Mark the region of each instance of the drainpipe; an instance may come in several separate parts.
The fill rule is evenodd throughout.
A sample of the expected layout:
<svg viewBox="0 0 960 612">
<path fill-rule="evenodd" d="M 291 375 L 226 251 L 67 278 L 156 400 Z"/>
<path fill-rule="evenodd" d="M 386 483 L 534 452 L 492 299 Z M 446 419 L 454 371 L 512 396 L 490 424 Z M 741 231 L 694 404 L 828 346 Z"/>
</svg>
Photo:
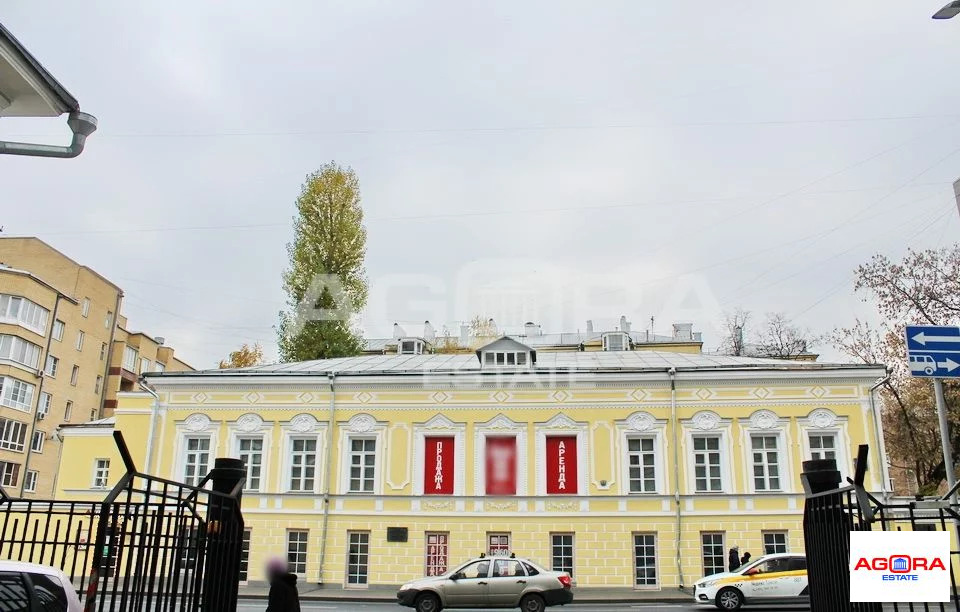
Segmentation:
<svg viewBox="0 0 960 612">
<path fill-rule="evenodd" d="M 331 476 L 335 419 L 335 372 L 329 372 L 328 376 L 330 396 L 327 435 L 324 485 L 322 522 L 320 546 L 318 578 L 318 584 L 323 585 L 324 581 L 323 577 L 330 506 Z"/>
<path fill-rule="evenodd" d="M 92 115 L 77 111 L 69 113 L 68 124 L 73 134 L 70 146 L 63 146 L 5 141 L 0 141 L 0 154 L 58 158 L 75 158 L 83 151 L 86 138 L 97 129 L 97 119 Z"/>
<path fill-rule="evenodd" d="M 889 470 L 882 427 L 882 418 L 878 407 L 875 401 L 875 391 L 881 386 L 887 383 L 890 378 L 889 372 L 885 377 L 877 381 L 869 390 L 868 394 L 875 427 L 875 434 L 877 438 L 879 447 L 879 459 L 881 470 L 881 490 L 882 498 L 885 502 L 888 496 L 889 476 Z"/>
<path fill-rule="evenodd" d="M 149 393 L 154 399 L 151 409 L 151 416 L 148 433 L 144 473 L 148 474 L 152 474 L 154 435 L 155 437 L 156 424 L 159 413 L 159 397 L 157 393 L 147 386 L 142 376 L 139 381 L 141 388 Z"/>
<path fill-rule="evenodd" d="M 671 367 L 668 371 L 671 388 L 671 415 L 673 435 L 674 491 L 676 526 L 675 543 L 677 568 L 681 590 L 685 583 L 682 567 L 682 560 L 680 548 L 681 544 L 681 536 L 682 514 L 679 481 L 679 438 L 678 431 L 679 427 L 676 396 L 676 367 Z"/>
<path fill-rule="evenodd" d="M 54 309 L 51 317 L 50 330 L 47 336 L 46 347 L 39 363 L 38 373 L 39 379 L 36 392 L 36 407 L 33 411 L 33 416 L 30 429 L 25 441 L 26 445 L 26 453 L 24 461 L 23 472 L 20 481 L 20 488 L 19 497 L 23 497 L 25 490 L 25 484 L 31 456 L 32 454 L 33 436 L 37 429 L 39 405 L 42 397 L 42 391 L 46 376 L 45 373 L 46 359 L 49 354 L 52 342 L 53 328 L 55 324 L 62 295 L 57 291 Z M 59 450 L 58 452 L 58 472 L 59 470 Z"/>
<path fill-rule="evenodd" d="M 105 404 L 110 377 L 110 370 L 113 347 L 117 329 L 121 303 L 123 296 L 122 290 L 118 290 L 115 302 L 115 308 L 113 312 L 109 339 L 104 360 L 103 386 L 101 390 L 99 413 L 99 418 L 105 417 Z M 150 473 L 148 468 L 147 473 Z"/>
</svg>

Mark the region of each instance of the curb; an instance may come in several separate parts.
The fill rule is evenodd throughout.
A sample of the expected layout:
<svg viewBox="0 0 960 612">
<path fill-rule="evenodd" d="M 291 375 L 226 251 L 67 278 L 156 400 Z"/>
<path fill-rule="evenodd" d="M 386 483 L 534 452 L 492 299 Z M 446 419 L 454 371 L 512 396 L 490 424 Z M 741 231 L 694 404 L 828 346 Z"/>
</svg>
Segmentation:
<svg viewBox="0 0 960 612">
<path fill-rule="evenodd" d="M 574 597 L 573 605 L 582 604 L 630 604 L 653 603 L 680 603 L 687 602 L 694 603 L 693 596 L 684 594 L 683 596 L 654 595 L 641 597 L 618 596 L 602 597 L 588 595 L 583 597 Z M 316 594 L 308 592 L 300 595 L 300 601 L 315 601 L 353 603 L 396 603 L 396 598 L 390 597 L 357 595 L 348 597 L 342 596 Z M 245 595 L 241 593 L 239 599 L 267 600 L 267 594 L 253 594 Z"/>
</svg>

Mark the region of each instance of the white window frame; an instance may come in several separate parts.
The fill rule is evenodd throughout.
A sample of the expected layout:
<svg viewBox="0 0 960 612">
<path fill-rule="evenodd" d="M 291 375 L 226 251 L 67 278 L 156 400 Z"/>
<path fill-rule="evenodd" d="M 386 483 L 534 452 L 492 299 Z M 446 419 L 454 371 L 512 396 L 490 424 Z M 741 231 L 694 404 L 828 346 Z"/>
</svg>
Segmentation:
<svg viewBox="0 0 960 612">
<path fill-rule="evenodd" d="M 482 368 L 507 368 L 530 367 L 532 360 L 529 351 L 517 351 L 491 350 L 482 352 L 483 357 Z"/>
<path fill-rule="evenodd" d="M 0 416 L 0 450 L 22 453 L 32 444 L 32 440 L 27 438 L 27 432 L 29 428 L 29 424 L 25 422 Z"/>
<path fill-rule="evenodd" d="M 631 582 L 635 590 L 658 590 L 662 587 L 660 581 L 661 575 L 659 568 L 659 560 L 660 556 L 658 553 L 659 540 L 658 533 L 647 531 L 635 531 L 630 534 L 631 569 L 632 571 Z M 638 584 L 636 573 L 637 569 L 636 536 L 652 536 L 653 540 L 654 562 L 655 584 Z"/>
<path fill-rule="evenodd" d="M 24 485 L 24 492 L 35 493 L 37 489 L 38 481 L 39 474 L 37 470 L 27 470 L 25 474 Z"/>
<path fill-rule="evenodd" d="M 832 411 L 824 408 L 818 407 L 805 417 L 797 419 L 802 450 L 804 460 L 811 458 L 810 435 L 833 435 L 836 443 L 836 463 L 843 479 L 853 473 L 853 462 L 850 455 L 852 447 L 848 431 L 848 421 L 846 417 L 837 415 Z M 824 412 L 830 416 L 825 420 L 831 424 L 826 426 L 815 416 L 820 412 Z"/>
<path fill-rule="evenodd" d="M 252 476 L 246 463 L 244 464 L 247 468 L 245 474 L 243 491 L 249 493 L 259 493 L 263 488 L 267 475 L 264 470 L 266 441 L 263 434 L 243 434 L 236 436 L 235 440 L 236 448 L 235 456 L 243 460 L 244 453 L 253 455 L 253 451 L 245 451 L 242 449 L 244 442 L 260 442 L 259 457 L 259 464 L 258 462 L 259 473 L 256 477 L 257 481 L 257 487 L 250 486 Z"/>
<path fill-rule="evenodd" d="M 31 440 L 31 452 L 38 454 L 42 454 L 45 443 L 46 433 L 40 430 L 36 430 L 33 432 L 33 436 Z M 39 446 L 36 444 L 39 440 Z"/>
<path fill-rule="evenodd" d="M 788 444 L 787 428 L 790 420 L 765 409 L 753 412 L 749 420 L 741 420 L 741 441 L 743 465 L 745 466 L 745 475 L 744 490 L 751 494 L 786 494 L 794 492 L 794 477 L 791 453 L 787 452 Z M 753 435 L 768 436 L 777 436 L 777 446 L 780 488 L 773 490 L 756 490 L 754 479 L 753 448 Z M 758 417 L 762 413 L 770 417 L 767 423 Z M 764 426 L 757 426 L 763 422 Z"/>
<path fill-rule="evenodd" d="M 138 365 L 139 353 L 136 348 L 126 345 L 125 344 L 123 356 L 122 368 L 132 373 L 136 373 L 136 369 Z"/>
<path fill-rule="evenodd" d="M 337 455 L 339 459 L 339 482 L 337 488 L 341 494 L 356 496 L 364 496 L 381 495 L 383 491 L 383 472 L 385 459 L 386 424 L 377 422 L 371 415 L 355 415 L 347 422 L 339 424 L 340 435 L 338 440 Z M 376 439 L 375 451 L 374 488 L 372 492 L 350 492 L 350 448 L 354 439 Z"/>
<path fill-rule="evenodd" d="M 288 421 L 281 424 L 280 456 L 281 460 L 281 482 L 273 484 L 269 490 L 284 493 L 289 493 L 294 495 L 316 493 L 323 490 L 326 474 L 324 463 L 326 458 L 327 430 L 327 424 L 319 421 L 312 415 L 306 413 L 295 416 Z M 292 475 L 292 451 L 294 438 L 302 439 L 307 438 L 316 440 L 316 455 L 314 483 L 314 491 L 292 491 L 290 487 Z M 265 456 L 264 465 L 268 465 L 268 460 Z M 267 445 L 265 441 L 265 450 Z"/>
<path fill-rule="evenodd" d="M 575 574 L 576 560 L 576 538 L 575 533 L 571 531 L 565 532 L 550 532 L 550 566 L 552 571 L 566 571 L 563 569 L 558 569 L 554 561 L 558 557 L 563 557 L 568 556 L 562 554 L 558 555 L 556 549 L 557 545 L 553 538 L 562 537 L 570 537 L 570 552 L 569 556 L 570 562 L 570 571 L 567 573 L 573 578 Z M 565 546 L 565 544 L 560 544 L 560 546 Z"/>
<path fill-rule="evenodd" d="M 290 567 L 291 572 L 302 578 L 306 576 L 309 557 L 310 529 L 300 528 L 288 528 L 285 534 L 285 557 Z M 290 562 L 290 548 L 292 543 L 291 535 L 295 533 L 299 535 L 295 544 L 299 547 L 294 554 L 301 555 L 303 558 L 302 565 L 303 572 L 295 571 L 302 568 L 297 566 L 300 565 L 300 561 Z M 300 534 L 306 534 L 305 539 L 301 539 Z M 300 548 L 302 544 L 302 551 Z"/>
<path fill-rule="evenodd" d="M 159 373 L 163 373 L 166 369 L 166 365 L 156 360 L 155 364 L 154 371 Z"/>
<path fill-rule="evenodd" d="M 648 412 L 637 412 L 632 414 L 625 419 L 616 423 L 618 446 L 616 453 L 619 477 L 622 484 L 620 488 L 621 494 L 630 496 L 663 495 L 669 491 L 671 484 L 666 469 L 666 429 L 668 421 L 664 419 L 657 419 Z M 629 439 L 653 438 L 654 442 L 655 464 L 655 476 L 656 488 L 654 492 L 630 492 Z"/>
<path fill-rule="evenodd" d="M 684 484 L 687 494 L 697 496 L 724 495 L 733 493 L 735 485 L 732 474 L 733 453 L 732 444 L 732 420 L 720 418 L 717 414 L 710 411 L 700 411 L 690 419 L 681 421 L 681 426 L 684 433 L 684 446 L 683 451 L 686 471 Z M 697 492 L 696 485 L 694 437 L 716 436 L 720 437 L 719 448 L 721 463 L 721 489 L 717 491 L 709 491 Z"/>
<path fill-rule="evenodd" d="M 103 361 L 106 358 L 108 345 L 107 343 L 103 342 L 100 349 L 99 360 Z"/>
<path fill-rule="evenodd" d="M 466 475 L 465 465 L 465 439 L 466 423 L 455 423 L 442 415 L 436 415 L 425 423 L 414 426 L 414 495 L 418 497 L 424 495 L 425 485 L 424 479 L 425 467 L 425 438 L 430 437 L 454 437 L 454 459 L 453 463 L 454 479 L 454 496 L 464 496 Z"/>
<path fill-rule="evenodd" d="M 377 490 L 379 483 L 380 461 L 379 455 L 381 455 L 380 441 L 375 436 L 353 435 L 348 440 L 344 459 L 346 463 L 346 485 L 348 494 L 371 495 L 377 494 Z M 361 490 L 352 489 L 353 481 L 352 473 L 353 463 L 352 459 L 356 452 L 364 459 L 373 458 L 373 480 L 369 491 L 362 488 L 368 480 L 364 474 L 369 467 L 365 462 L 360 463 L 361 473 L 359 479 Z M 373 442 L 374 447 L 372 451 L 365 450 L 366 448 L 356 451 L 352 448 L 355 442 L 361 442 L 365 447 L 367 442 Z"/>
<path fill-rule="evenodd" d="M 536 469 L 537 481 L 536 485 L 537 495 L 547 496 L 547 437 L 565 437 L 574 436 L 576 440 L 577 454 L 577 471 L 576 475 L 577 493 L 568 494 L 580 496 L 588 494 L 589 480 L 587 476 L 589 472 L 588 463 L 588 424 L 576 422 L 560 413 L 545 423 L 535 424 L 535 435 Z M 519 462 L 519 448 L 518 450 L 518 471 L 524 471 L 524 467 Z M 562 494 L 550 494 L 551 498 L 564 495 Z M 519 493 L 519 478 L 518 480 L 518 495 Z"/>
<path fill-rule="evenodd" d="M 77 351 L 82 351 L 84 343 L 85 337 L 85 332 L 82 330 L 78 330 L 77 338 L 76 340 L 75 347 Z"/>
<path fill-rule="evenodd" d="M 250 569 L 249 560 L 250 547 L 252 538 L 252 528 L 245 527 L 241 536 L 240 569 L 239 575 L 240 577 L 240 584 L 247 585 L 249 582 Z"/>
<path fill-rule="evenodd" d="M 26 329 L 42 336 L 46 335 L 46 324 L 50 315 L 50 311 L 46 308 L 31 300 L 22 296 L 10 294 L 0 294 L 0 305 L 3 309 L 0 313 L 0 323 L 12 324 Z M 19 303 L 17 315 L 13 316 L 8 315 L 13 300 L 18 300 Z M 43 313 L 38 324 L 28 319 L 27 314 L 28 309 L 32 314 Z M 6 300 L 6 305 L 2 304 Z"/>
<path fill-rule="evenodd" d="M 219 451 L 219 423 L 212 422 L 206 414 L 200 413 L 194 413 L 181 420 L 175 422 L 175 431 L 174 460 L 171 466 L 171 479 L 179 482 L 184 481 L 185 471 L 185 455 L 187 447 L 186 440 L 190 437 L 201 437 L 205 436 L 210 438 L 210 454 L 208 466 L 208 472 L 213 466 L 213 461 Z"/>
<path fill-rule="evenodd" d="M 783 542 L 784 550 L 779 552 L 786 553 L 790 552 L 789 530 L 762 530 L 761 537 L 762 555 L 772 554 L 774 553 L 767 553 L 767 536 L 783 536 Z"/>
<path fill-rule="evenodd" d="M 405 355 L 420 355 L 424 353 L 425 344 L 422 340 L 415 338 L 400 338 L 398 341 L 398 354 Z M 403 345 L 406 343 L 413 343 L 413 348 L 412 352 L 405 351 Z"/>
<path fill-rule="evenodd" d="M 0 334 L 0 348 L 5 343 L 9 348 L 9 353 L 0 353 L 0 361 L 6 362 L 15 367 L 26 370 L 34 374 L 39 367 L 41 354 L 43 350 L 41 346 L 17 336 L 10 334 Z M 21 360 L 18 355 L 22 350 L 25 360 Z M 32 361 L 28 358 L 32 356 Z"/>
<path fill-rule="evenodd" d="M 730 457 L 724 453 L 724 439 L 721 433 L 713 432 L 693 433 L 690 438 L 690 475 L 691 481 L 690 486 L 692 494 L 709 495 L 720 495 L 726 493 L 729 487 L 729 467 Z M 707 489 L 702 491 L 697 488 L 697 454 L 715 452 L 710 449 L 700 450 L 696 448 L 696 440 L 716 438 L 720 463 L 720 490 L 710 489 L 713 478 L 709 473 L 710 463 L 705 464 L 708 470 L 705 477 L 707 481 Z"/>
<path fill-rule="evenodd" d="M 347 533 L 346 549 L 345 554 L 346 568 L 343 585 L 345 589 L 359 589 L 368 588 L 370 583 L 371 573 L 372 543 L 371 530 L 348 530 Z M 350 582 L 351 573 L 350 570 L 350 548 L 353 535 L 365 536 L 367 549 L 365 554 L 364 575 L 364 582 Z"/>
<path fill-rule="evenodd" d="M 90 308 L 90 298 L 86 297 L 82 299 L 81 313 L 84 318 L 86 318 L 89 316 Z"/>
<path fill-rule="evenodd" d="M 607 332 L 602 335 L 602 345 L 603 351 L 618 352 L 630 351 L 630 340 L 627 332 Z M 621 339 L 621 343 L 620 348 L 611 348 L 610 338 L 618 335 Z"/>
<path fill-rule="evenodd" d="M 52 339 L 56 341 L 61 342 L 64 334 L 65 328 L 65 323 L 59 319 L 55 319 L 52 327 L 51 334 Z"/>
<path fill-rule="evenodd" d="M 507 557 L 512 551 L 512 532 L 506 531 L 492 531 L 485 534 L 485 554 L 490 557 Z M 502 548 L 502 544 L 498 543 L 496 551 L 491 547 L 491 538 L 506 538 L 507 543 L 506 548 Z"/>
<path fill-rule="evenodd" d="M 95 382 L 95 387 L 94 391 L 96 394 L 100 394 L 102 390 L 103 379 L 101 375 L 97 375 Z"/>
<path fill-rule="evenodd" d="M 31 412 L 33 399 L 36 391 L 36 386 L 32 384 L 13 377 L 6 377 L 0 376 L 0 405 L 8 407 L 21 412 Z M 23 395 L 23 401 L 17 401 L 15 398 Z M 17 389 L 12 392 L 11 389 Z"/>
<path fill-rule="evenodd" d="M 515 494 L 507 497 L 520 497 L 528 495 L 527 488 L 527 424 L 514 422 L 503 414 L 499 414 L 488 422 L 480 424 L 474 426 L 475 435 L 474 440 L 475 455 L 474 460 L 474 473 L 475 495 L 486 497 L 486 441 L 488 437 L 516 437 L 516 479 L 517 489 Z"/>
<path fill-rule="evenodd" d="M 111 324 L 113 320 L 113 312 L 111 311 L 107 311 L 104 321 L 104 328 L 106 329 L 110 329 Z"/>
<path fill-rule="evenodd" d="M 785 476 L 783 472 L 783 450 L 780 436 L 775 432 L 752 432 L 747 437 L 749 442 L 750 452 L 749 475 L 754 492 L 760 493 L 777 492 L 783 492 Z M 772 440 L 777 448 L 771 449 L 766 446 L 766 440 Z M 775 465 L 777 471 L 776 475 L 770 475 L 770 468 Z M 756 467 L 762 467 L 763 476 L 757 476 Z M 757 487 L 757 478 L 762 479 L 764 486 L 761 488 Z M 771 463 L 767 455 L 774 454 L 775 463 Z M 761 440 L 765 440 L 758 449 L 757 443 Z M 757 462 L 757 454 L 761 455 L 760 463 Z M 772 486 L 775 478 L 777 486 Z"/>
<path fill-rule="evenodd" d="M 65 404 L 64 417 L 64 421 L 68 422 L 72 419 L 72 415 L 73 401 L 68 399 Z"/>
<path fill-rule="evenodd" d="M 52 403 L 52 395 L 47 392 L 41 392 L 40 397 L 38 402 L 37 413 L 38 420 L 43 420 L 49 414 Z"/>
<path fill-rule="evenodd" d="M 270 423 L 266 423 L 258 414 L 249 413 L 241 416 L 236 420 L 227 424 L 227 431 L 230 449 L 230 456 L 240 458 L 240 438 L 262 438 L 263 442 L 261 465 L 260 485 L 259 489 L 252 489 L 244 488 L 244 493 L 253 494 L 269 492 L 274 492 L 278 490 L 271 481 L 270 469 L 273 441 L 273 429 Z"/>
<path fill-rule="evenodd" d="M 196 434 L 187 434 L 183 436 L 182 444 L 178 458 L 181 464 L 180 476 L 179 480 L 193 486 L 197 486 L 212 468 L 213 464 L 212 458 L 215 454 L 215 447 L 210 433 L 200 433 Z M 188 465 L 187 454 L 193 452 L 201 452 L 200 450 L 192 451 L 188 448 L 191 440 L 208 440 L 207 456 L 206 461 L 206 470 L 203 474 L 196 472 L 192 478 L 193 481 L 188 480 L 186 473 L 186 469 Z M 198 462 L 195 467 L 199 468 L 201 464 Z"/>
<path fill-rule="evenodd" d="M 49 377 L 55 379 L 58 371 L 59 363 L 59 358 L 53 355 L 48 353 L 45 360 L 44 367 L 44 373 Z"/>
<path fill-rule="evenodd" d="M 726 532 L 721 530 L 705 530 L 699 532 L 699 548 L 700 554 L 701 570 L 705 576 L 714 573 L 730 571 L 729 564 Z M 714 536 L 719 535 L 721 539 L 720 546 L 720 572 L 709 572 L 706 563 L 704 536 Z"/>
<path fill-rule="evenodd" d="M 139 363 L 140 367 L 139 369 L 139 373 L 146 373 L 151 371 L 150 367 L 152 363 L 150 359 L 141 356 Z"/>
<path fill-rule="evenodd" d="M 79 371 L 80 369 L 78 364 L 74 364 L 71 371 L 70 384 L 72 386 L 77 386 L 79 378 Z"/>
<path fill-rule="evenodd" d="M 6 460 L 0 460 L 0 486 L 12 488 L 17 486 L 20 478 L 21 465 L 15 462 Z"/>
<path fill-rule="evenodd" d="M 450 570 L 450 535 L 449 531 L 426 531 L 424 535 L 424 576 L 441 576 Z M 443 567 L 441 568 L 435 564 L 431 566 L 430 541 L 431 537 L 437 538 L 436 546 L 441 549 L 433 557 L 443 557 Z"/>
<path fill-rule="evenodd" d="M 91 489 L 105 489 L 109 488 L 109 476 L 110 464 L 111 462 L 109 458 L 95 458 L 93 466 L 93 472 L 91 484 Z"/>
</svg>

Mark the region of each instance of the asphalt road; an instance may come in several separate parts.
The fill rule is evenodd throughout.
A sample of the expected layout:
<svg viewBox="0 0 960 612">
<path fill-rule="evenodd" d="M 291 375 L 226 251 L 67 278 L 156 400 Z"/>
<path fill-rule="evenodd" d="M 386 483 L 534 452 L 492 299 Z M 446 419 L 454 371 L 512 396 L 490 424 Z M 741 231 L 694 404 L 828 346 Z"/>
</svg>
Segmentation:
<svg viewBox="0 0 960 612">
<path fill-rule="evenodd" d="M 631 604 L 575 604 L 547 609 L 562 612 L 635 612 L 639 610 L 663 610 L 673 612 L 706 612 L 717 609 L 711 606 L 698 606 L 691 603 L 633 603 Z M 305 612 L 338 611 L 347 612 L 401 612 L 412 609 L 402 607 L 394 603 L 379 603 L 329 602 L 302 602 L 300 608 Z M 748 606 L 743 608 L 744 612 L 800 612 L 810 609 L 802 606 L 782 606 Z M 237 612 L 263 612 L 266 608 L 266 600 L 240 600 L 237 608 Z M 893 605 L 885 605 L 884 610 L 893 610 Z M 497 610 L 471 611 L 474 612 L 502 612 Z M 901 610 L 907 609 L 905 605 L 900 605 Z"/>
</svg>

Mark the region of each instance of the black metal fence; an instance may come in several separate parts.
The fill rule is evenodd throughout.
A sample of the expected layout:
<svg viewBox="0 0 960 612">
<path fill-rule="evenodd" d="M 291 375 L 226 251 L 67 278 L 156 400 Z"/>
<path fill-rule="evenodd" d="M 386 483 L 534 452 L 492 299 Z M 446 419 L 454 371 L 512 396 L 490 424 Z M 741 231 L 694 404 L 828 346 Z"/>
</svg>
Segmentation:
<svg viewBox="0 0 960 612">
<path fill-rule="evenodd" d="M 840 487 L 841 479 L 834 460 L 817 460 L 804 462 L 803 482 L 807 493 L 803 521 L 811 608 L 811 612 L 879 612 L 884 609 L 880 603 L 850 603 L 850 532 L 855 531 L 918 531 L 941 530 L 955 532 L 960 516 L 957 505 L 950 503 L 951 492 L 941 498 L 886 503 L 867 492 L 863 486 L 868 460 L 868 447 L 862 444 L 859 448 L 856 473 L 847 486 Z M 955 570 L 960 569 L 960 550 L 951 548 L 951 601 L 946 603 L 891 603 L 885 608 L 897 611 L 960 611 Z"/>
<path fill-rule="evenodd" d="M 113 433 L 125 467 L 125 473 L 102 502 L 75 502 L 12 499 L 0 490 L 0 558 L 58 567 L 71 579 L 87 611 L 231 611 L 236 609 L 243 530 L 240 497 L 244 474 L 242 463 L 234 459 L 217 459 L 214 469 L 195 486 L 138 473 L 120 431 Z"/>
</svg>

